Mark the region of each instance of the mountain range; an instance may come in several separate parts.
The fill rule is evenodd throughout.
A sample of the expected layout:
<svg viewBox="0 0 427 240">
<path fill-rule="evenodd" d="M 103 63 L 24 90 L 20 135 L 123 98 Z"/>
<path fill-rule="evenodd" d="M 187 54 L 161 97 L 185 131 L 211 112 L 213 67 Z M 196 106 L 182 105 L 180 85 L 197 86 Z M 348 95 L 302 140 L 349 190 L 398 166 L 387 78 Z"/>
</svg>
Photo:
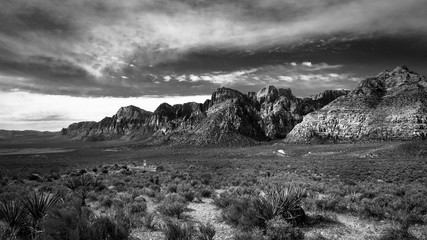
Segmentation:
<svg viewBox="0 0 427 240">
<path fill-rule="evenodd" d="M 273 86 L 264 87 L 256 93 L 252 92 L 245 94 L 229 88 L 218 88 L 205 103 L 190 102 L 182 104 L 170 105 L 163 102 L 153 113 L 134 106 L 121 107 L 113 117 L 106 117 L 98 122 L 84 122 L 74 123 L 61 131 L 63 135 L 79 140 L 97 141 L 118 139 L 135 140 L 145 145 L 196 146 L 206 147 L 213 146 L 235 146 L 252 145 L 264 141 L 280 139 L 290 143 L 329 142 L 346 142 L 380 140 L 399 140 L 424 139 L 427 135 L 426 87 L 427 83 L 425 77 L 411 71 L 406 66 L 400 66 L 391 71 L 385 71 L 375 76 L 362 81 L 355 90 L 328 90 L 312 97 L 300 98 L 293 95 L 290 89 L 277 88 Z"/>
</svg>

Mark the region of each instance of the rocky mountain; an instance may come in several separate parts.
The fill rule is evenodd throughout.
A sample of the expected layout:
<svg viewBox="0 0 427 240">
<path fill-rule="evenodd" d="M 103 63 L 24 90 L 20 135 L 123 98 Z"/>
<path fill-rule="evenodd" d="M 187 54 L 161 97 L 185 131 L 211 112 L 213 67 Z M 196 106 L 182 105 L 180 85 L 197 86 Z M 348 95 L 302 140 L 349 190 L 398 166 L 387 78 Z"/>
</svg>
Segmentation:
<svg viewBox="0 0 427 240">
<path fill-rule="evenodd" d="M 402 140 L 427 139 L 427 83 L 426 78 L 410 70 L 405 66 L 400 66 L 391 71 L 386 71 L 362 81 L 354 90 L 347 95 L 339 98 L 319 110 L 306 115 L 303 121 L 294 128 L 287 136 L 286 142 L 347 142 L 381 140 Z"/>
<path fill-rule="evenodd" d="M 294 96 L 290 89 L 278 89 L 273 86 L 269 86 L 262 89 L 257 93 L 251 92 L 247 94 L 243 94 L 235 90 L 227 88 L 220 88 L 212 94 L 211 98 L 203 103 L 191 102 L 172 106 L 166 103 L 161 104 L 154 112 L 146 111 L 134 106 L 122 107 L 113 117 L 107 117 L 99 122 L 81 122 L 72 124 L 67 128 L 62 129 L 62 134 L 76 139 L 89 140 L 136 139 L 148 145 L 157 145 L 210 146 L 247 145 L 254 144 L 260 141 L 284 138 L 293 128 L 297 124 L 302 121 L 304 115 L 321 108 L 338 97 L 346 95 L 349 91 L 341 90 L 326 91 L 311 98 L 299 98 Z"/>
</svg>

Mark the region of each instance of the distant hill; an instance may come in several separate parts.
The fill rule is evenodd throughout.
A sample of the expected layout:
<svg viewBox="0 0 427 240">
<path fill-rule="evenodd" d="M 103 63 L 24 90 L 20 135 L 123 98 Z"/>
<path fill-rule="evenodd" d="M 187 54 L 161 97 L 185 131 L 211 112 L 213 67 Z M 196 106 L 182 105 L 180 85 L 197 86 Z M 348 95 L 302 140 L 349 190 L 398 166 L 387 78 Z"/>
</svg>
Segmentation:
<svg viewBox="0 0 427 240">
<path fill-rule="evenodd" d="M 309 114 L 287 135 L 286 142 L 304 143 L 313 142 L 346 142 L 388 140 L 414 140 L 427 138 L 427 82 L 425 77 L 411 71 L 405 66 L 400 66 L 391 71 L 384 71 L 374 77 L 361 81 L 357 88 L 347 95 L 339 98 L 317 111 Z"/>
<path fill-rule="evenodd" d="M 147 145 L 198 146 L 232 146 L 256 144 L 261 141 L 285 138 L 295 125 L 302 121 L 304 115 L 321 108 L 338 97 L 348 94 L 347 90 L 329 90 L 310 98 L 299 98 L 294 96 L 290 89 L 278 89 L 273 86 L 267 86 L 256 93 L 252 92 L 244 94 L 230 88 L 220 88 L 212 94 L 211 98 L 202 103 L 191 102 L 172 106 L 166 103 L 161 104 L 153 113 L 134 106 L 121 107 L 116 114 L 111 117 L 107 117 L 98 122 L 84 122 L 74 123 L 61 131 L 63 135 L 76 139 L 94 141 L 118 139 L 131 140 L 138 140 Z"/>
</svg>

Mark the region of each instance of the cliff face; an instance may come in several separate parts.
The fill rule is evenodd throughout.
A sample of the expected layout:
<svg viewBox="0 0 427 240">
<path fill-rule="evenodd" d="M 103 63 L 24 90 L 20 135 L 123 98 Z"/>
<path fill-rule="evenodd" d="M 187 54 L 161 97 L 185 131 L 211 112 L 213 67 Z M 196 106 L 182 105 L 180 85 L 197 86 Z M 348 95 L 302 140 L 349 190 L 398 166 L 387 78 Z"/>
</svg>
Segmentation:
<svg viewBox="0 0 427 240">
<path fill-rule="evenodd" d="M 396 67 L 393 71 L 385 71 L 374 77 L 369 78 L 361 82 L 355 90 L 343 97 L 339 98 L 318 111 L 308 114 L 301 123 L 296 126 L 288 135 L 286 139 L 287 142 L 346 142 L 380 140 L 402 140 L 425 139 L 427 135 L 427 111 L 426 107 L 427 93 L 426 89 L 427 83 L 425 77 L 411 71 L 406 66 Z"/>
<path fill-rule="evenodd" d="M 235 90 L 227 88 L 220 88 L 212 94 L 211 99 L 202 104 L 191 102 L 172 106 L 166 103 L 161 104 L 154 112 L 149 112 L 133 106 L 123 107 L 112 117 L 107 117 L 99 122 L 85 122 L 75 123 L 62 130 L 63 135 L 71 136 L 77 139 L 90 140 L 125 139 L 139 139 L 150 145 L 166 144 L 171 145 L 217 146 L 244 145 L 254 144 L 259 141 L 284 138 L 293 128 L 298 123 L 302 121 L 302 117 L 308 113 L 316 110 L 338 97 L 348 93 L 342 90 L 332 91 L 327 91 L 312 98 L 298 98 L 293 95 L 290 89 L 277 89 L 273 86 L 269 86 L 256 93 L 243 94 Z"/>
</svg>

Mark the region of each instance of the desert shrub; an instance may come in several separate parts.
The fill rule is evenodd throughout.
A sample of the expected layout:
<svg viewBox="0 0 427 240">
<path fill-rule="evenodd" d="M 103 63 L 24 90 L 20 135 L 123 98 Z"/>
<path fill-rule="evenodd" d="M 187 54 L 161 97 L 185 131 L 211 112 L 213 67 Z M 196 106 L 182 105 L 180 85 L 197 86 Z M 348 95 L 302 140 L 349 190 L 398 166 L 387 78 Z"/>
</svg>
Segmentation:
<svg viewBox="0 0 427 240">
<path fill-rule="evenodd" d="M 340 196 L 334 195 L 327 195 L 324 197 L 319 199 L 315 199 L 314 202 L 315 205 L 318 210 L 325 211 L 339 211 L 340 209 L 339 204 L 342 199 Z"/>
<path fill-rule="evenodd" d="M 181 218 L 183 214 L 187 209 L 187 204 L 180 202 L 168 201 L 164 201 L 157 207 L 157 211 L 163 215 L 171 217 Z"/>
<path fill-rule="evenodd" d="M 208 188 L 203 188 L 199 190 L 200 196 L 204 198 L 210 198 L 214 193 L 214 191 L 212 189 Z"/>
<path fill-rule="evenodd" d="M 178 189 L 177 185 L 173 184 L 171 184 L 167 186 L 166 192 L 169 193 L 177 193 L 177 187 Z"/>
<path fill-rule="evenodd" d="M 178 221 L 170 219 L 164 219 L 164 224 L 162 228 L 162 232 L 163 232 L 165 236 L 165 240 L 191 240 L 195 234 L 195 230 L 194 226 L 190 223 L 182 223 Z"/>
<path fill-rule="evenodd" d="M 185 203 L 186 201 L 186 199 L 182 196 L 180 194 L 174 193 L 170 193 L 165 195 L 164 200 L 166 202 L 174 202 Z"/>
<path fill-rule="evenodd" d="M 269 240 L 280 240 L 284 239 L 289 240 L 300 240 L 304 239 L 304 235 L 300 229 L 294 227 L 284 219 L 280 216 L 276 216 L 276 217 L 268 221 L 267 222 L 266 231 L 266 235 Z"/>
<path fill-rule="evenodd" d="M 149 188 L 143 188 L 142 191 L 142 193 L 149 197 L 153 197 L 151 198 L 155 197 L 156 193 L 157 192 Z"/>
<path fill-rule="evenodd" d="M 111 198 L 107 197 L 105 197 L 100 203 L 101 206 L 107 208 L 111 208 L 113 204 L 113 200 Z"/>
<path fill-rule="evenodd" d="M 250 199 L 248 198 L 241 197 L 233 200 L 222 212 L 222 216 L 225 221 L 232 225 L 240 227 L 244 229 L 249 229 L 255 227 L 262 226 L 263 222 L 257 217 L 257 213 L 254 208 Z"/>
<path fill-rule="evenodd" d="M 265 240 L 264 235 L 263 235 L 261 230 L 256 228 L 255 230 L 249 231 L 239 231 L 234 234 L 232 239 L 235 240 Z"/>
<path fill-rule="evenodd" d="M 141 221 L 144 227 L 149 230 L 155 230 L 157 226 L 157 224 L 156 219 L 155 221 L 156 215 L 153 213 L 147 213 L 142 219 L 142 221 Z"/>
<path fill-rule="evenodd" d="M 205 224 L 200 223 L 198 227 L 198 230 L 196 234 L 195 235 L 195 239 L 198 240 L 213 240 L 216 233 L 216 231 L 213 225 L 209 223 Z"/>
<path fill-rule="evenodd" d="M 301 206 L 302 202 L 306 195 L 306 191 L 305 189 L 292 186 L 286 186 L 284 187 L 276 185 L 272 185 L 264 189 L 264 194 L 260 194 L 254 197 L 253 201 L 253 205 L 256 212 L 256 216 L 263 221 L 266 222 L 278 216 L 282 217 L 289 222 L 296 223 L 303 223 L 306 217 L 305 213 Z"/>
<path fill-rule="evenodd" d="M 130 232 L 130 231 L 129 227 L 119 221 L 116 220 L 110 217 L 104 216 L 95 219 L 90 227 L 89 231 L 91 236 L 90 239 L 99 239 L 120 240 L 124 240 L 128 239 Z"/>
<path fill-rule="evenodd" d="M 195 192 L 193 191 L 189 191 L 185 192 L 179 194 L 184 197 L 186 201 L 190 202 L 194 200 L 195 196 Z"/>
<path fill-rule="evenodd" d="M 147 208 L 147 204 L 144 202 L 134 202 L 129 205 L 129 213 L 131 214 L 142 213 L 146 212 Z"/>
<path fill-rule="evenodd" d="M 47 239 L 75 239 L 86 240 L 99 239 L 124 240 L 128 239 L 130 232 L 130 228 L 129 221 L 123 217 L 125 216 L 119 212 L 112 216 L 95 217 L 89 208 L 81 206 L 77 204 L 76 206 L 56 209 L 49 214 L 44 221 L 45 230 L 44 233 Z"/>
<path fill-rule="evenodd" d="M 234 200 L 237 196 L 236 195 L 231 193 L 227 191 L 225 191 L 221 193 L 220 192 L 219 196 L 215 196 L 214 199 L 214 205 L 220 208 L 225 208 L 229 206 Z"/>
<path fill-rule="evenodd" d="M 377 239 L 380 240 L 418 240 L 418 238 L 416 237 L 407 230 L 409 229 L 404 229 L 400 227 L 394 226 L 389 228 Z"/>
</svg>

